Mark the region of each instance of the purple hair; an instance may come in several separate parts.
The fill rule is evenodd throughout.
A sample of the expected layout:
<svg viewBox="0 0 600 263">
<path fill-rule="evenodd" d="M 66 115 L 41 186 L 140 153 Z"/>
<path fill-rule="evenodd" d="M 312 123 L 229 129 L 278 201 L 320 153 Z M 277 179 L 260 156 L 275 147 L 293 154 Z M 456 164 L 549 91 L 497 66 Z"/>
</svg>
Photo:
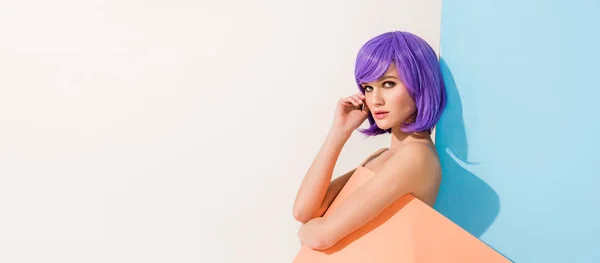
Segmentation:
<svg viewBox="0 0 600 263">
<path fill-rule="evenodd" d="M 446 91 L 438 59 L 434 51 L 428 43 L 421 38 L 411 33 L 402 31 L 394 31 L 381 34 L 366 42 L 359 51 L 356 59 L 355 72 L 355 77 L 359 90 L 364 94 L 364 89 L 360 84 L 378 80 L 386 71 L 393 62 L 401 79 L 415 103 L 417 111 L 415 122 L 405 125 L 401 128 L 404 132 L 427 131 L 431 132 L 438 121 L 446 105 Z M 358 130 L 362 133 L 371 136 L 387 133 L 391 133 L 391 129 L 383 130 L 377 126 L 373 117 L 369 111 L 368 119 L 371 127 Z"/>
</svg>

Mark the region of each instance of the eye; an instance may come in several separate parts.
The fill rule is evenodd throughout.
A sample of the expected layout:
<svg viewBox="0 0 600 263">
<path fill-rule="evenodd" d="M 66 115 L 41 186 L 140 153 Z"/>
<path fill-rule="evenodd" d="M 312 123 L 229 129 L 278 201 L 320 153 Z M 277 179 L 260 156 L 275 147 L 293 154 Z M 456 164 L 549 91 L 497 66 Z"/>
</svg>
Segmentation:
<svg viewBox="0 0 600 263">
<path fill-rule="evenodd" d="M 369 90 L 372 89 L 372 87 L 370 86 L 364 86 L 363 88 L 365 92 L 371 91 Z"/>
<path fill-rule="evenodd" d="M 391 81 L 387 81 L 382 84 L 384 85 L 382 86 L 391 88 L 393 87 L 397 84 L 396 83 Z"/>
</svg>

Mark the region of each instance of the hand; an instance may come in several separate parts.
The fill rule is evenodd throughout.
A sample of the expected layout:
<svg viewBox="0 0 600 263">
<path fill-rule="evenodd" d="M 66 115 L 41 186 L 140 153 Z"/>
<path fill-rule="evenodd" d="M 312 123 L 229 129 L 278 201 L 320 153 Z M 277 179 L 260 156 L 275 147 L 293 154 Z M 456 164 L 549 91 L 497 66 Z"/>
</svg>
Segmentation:
<svg viewBox="0 0 600 263">
<path fill-rule="evenodd" d="M 367 119 L 369 111 L 368 107 L 365 102 L 365 96 L 360 92 L 348 97 L 342 98 L 338 101 L 335 113 L 334 118 L 333 128 L 346 132 L 351 132 L 358 128 L 363 122 Z"/>
<path fill-rule="evenodd" d="M 317 217 L 310 220 L 301 226 L 299 230 L 298 236 L 302 244 L 306 244 L 313 249 L 325 249 L 331 247 L 334 243 L 331 238 L 331 234 L 326 225 L 323 217 Z"/>
</svg>

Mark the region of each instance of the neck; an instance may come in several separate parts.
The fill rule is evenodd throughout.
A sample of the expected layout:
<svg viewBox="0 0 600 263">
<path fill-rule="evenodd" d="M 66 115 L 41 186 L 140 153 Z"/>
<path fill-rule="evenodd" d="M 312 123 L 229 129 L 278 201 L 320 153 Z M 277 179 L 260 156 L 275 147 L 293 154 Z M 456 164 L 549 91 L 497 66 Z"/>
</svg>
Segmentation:
<svg viewBox="0 0 600 263">
<path fill-rule="evenodd" d="M 391 134 L 391 144 L 390 149 L 395 148 L 403 144 L 411 142 L 431 142 L 431 135 L 428 131 L 416 132 L 406 132 L 402 131 L 399 127 L 393 127 Z"/>
</svg>

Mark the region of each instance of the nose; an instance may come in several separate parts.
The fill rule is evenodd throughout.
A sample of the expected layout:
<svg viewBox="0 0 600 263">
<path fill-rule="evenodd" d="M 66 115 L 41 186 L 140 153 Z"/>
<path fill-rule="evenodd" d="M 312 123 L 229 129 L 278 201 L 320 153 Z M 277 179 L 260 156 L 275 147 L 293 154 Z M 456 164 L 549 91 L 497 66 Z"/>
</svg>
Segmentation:
<svg viewBox="0 0 600 263">
<path fill-rule="evenodd" d="M 371 93 L 370 100 L 370 107 L 374 108 L 385 105 L 384 104 L 383 99 L 381 95 L 381 93 L 378 89 L 374 89 Z"/>
</svg>

